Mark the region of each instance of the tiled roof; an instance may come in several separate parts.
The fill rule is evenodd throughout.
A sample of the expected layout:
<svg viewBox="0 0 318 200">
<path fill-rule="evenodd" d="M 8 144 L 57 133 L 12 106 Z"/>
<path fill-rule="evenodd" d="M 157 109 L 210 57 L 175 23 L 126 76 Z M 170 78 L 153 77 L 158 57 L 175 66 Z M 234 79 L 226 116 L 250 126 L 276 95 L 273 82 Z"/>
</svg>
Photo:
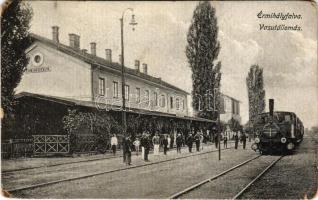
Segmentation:
<svg viewBox="0 0 318 200">
<path fill-rule="evenodd" d="M 93 65 L 97 65 L 105 68 L 109 68 L 114 69 L 120 72 L 121 72 L 121 65 L 118 63 L 110 62 L 105 59 L 102 58 L 94 55 L 82 52 L 80 49 L 76 49 L 66 45 L 60 43 L 54 42 L 54 41 L 36 34 L 31 33 L 31 39 L 39 41 L 49 46 L 69 55 L 77 58 L 83 60 L 83 61 Z M 180 92 L 184 93 L 189 94 L 189 93 L 164 81 L 161 80 L 161 78 L 157 78 L 137 71 L 134 69 L 130 69 L 132 68 L 125 67 L 125 73 L 135 76 L 136 76 L 145 80 L 158 84 L 162 86 L 167 87 Z"/>
<path fill-rule="evenodd" d="M 105 107 L 105 104 L 91 101 L 76 100 L 74 99 L 60 97 L 47 95 L 30 93 L 28 92 L 22 92 L 16 95 L 15 94 L 16 99 L 27 98 L 33 98 L 53 102 L 70 106 L 80 106 L 94 108 L 101 107 Z M 217 122 L 212 120 L 202 118 L 186 116 L 178 116 L 174 114 L 161 112 L 142 109 L 132 108 L 130 108 L 127 112 L 139 114 L 144 115 L 154 116 L 167 117 L 180 119 L 196 121 L 213 123 Z M 119 105 L 118 107 L 114 107 L 114 110 L 119 111 Z"/>
</svg>

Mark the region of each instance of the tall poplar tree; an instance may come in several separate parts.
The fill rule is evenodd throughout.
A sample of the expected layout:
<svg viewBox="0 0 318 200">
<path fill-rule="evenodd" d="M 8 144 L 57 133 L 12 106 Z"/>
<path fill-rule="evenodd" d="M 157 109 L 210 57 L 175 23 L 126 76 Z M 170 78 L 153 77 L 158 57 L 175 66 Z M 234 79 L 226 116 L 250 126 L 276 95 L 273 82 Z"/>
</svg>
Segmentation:
<svg viewBox="0 0 318 200">
<path fill-rule="evenodd" d="M 14 90 L 17 86 L 21 79 L 21 77 L 28 63 L 28 59 L 26 56 L 25 51 L 28 47 L 30 45 L 29 28 L 30 21 L 32 17 L 32 11 L 30 7 L 25 3 L 21 0 L 14 0 L 10 1 L 8 0 L 4 6 L 1 14 L 1 106 L 5 114 L 11 111 L 12 107 L 12 103 L 14 98 Z"/>
<path fill-rule="evenodd" d="M 264 112 L 265 108 L 265 94 L 263 76 L 263 69 L 261 68 L 257 65 L 250 66 L 250 70 L 246 79 L 247 88 L 248 92 L 249 108 L 249 120 L 251 125 L 254 125 L 254 123 L 256 119 L 258 114 Z"/>
<path fill-rule="evenodd" d="M 212 110 L 219 108 L 219 92 L 215 93 L 214 90 L 216 88 L 220 89 L 221 71 L 220 73 L 221 65 L 220 61 L 217 63 L 213 62 L 217 59 L 220 49 L 220 44 L 217 38 L 218 32 L 217 20 L 215 14 L 215 8 L 213 8 L 209 2 L 204 1 L 199 3 L 193 13 L 192 21 L 188 31 L 187 40 L 186 55 L 188 59 L 188 63 L 192 70 L 192 83 L 193 87 L 192 94 L 192 105 L 197 116 L 210 119 L 216 119 L 216 113 Z"/>
</svg>

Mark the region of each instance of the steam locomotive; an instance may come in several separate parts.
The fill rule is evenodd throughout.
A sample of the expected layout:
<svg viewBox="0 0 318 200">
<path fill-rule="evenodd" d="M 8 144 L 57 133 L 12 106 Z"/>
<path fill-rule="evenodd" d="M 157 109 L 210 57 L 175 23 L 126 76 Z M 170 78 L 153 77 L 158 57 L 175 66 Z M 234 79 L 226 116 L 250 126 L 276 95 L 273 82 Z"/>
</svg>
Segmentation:
<svg viewBox="0 0 318 200">
<path fill-rule="evenodd" d="M 296 114 L 292 112 L 284 112 L 274 111 L 274 100 L 269 98 L 269 113 L 263 113 L 259 115 L 256 120 L 255 126 L 256 134 L 255 142 L 252 146 L 252 149 L 256 151 L 257 149 L 262 154 L 274 153 L 275 152 L 288 153 L 292 152 L 298 144 L 302 141 L 304 133 L 304 127 L 302 121 L 298 118 Z"/>
</svg>

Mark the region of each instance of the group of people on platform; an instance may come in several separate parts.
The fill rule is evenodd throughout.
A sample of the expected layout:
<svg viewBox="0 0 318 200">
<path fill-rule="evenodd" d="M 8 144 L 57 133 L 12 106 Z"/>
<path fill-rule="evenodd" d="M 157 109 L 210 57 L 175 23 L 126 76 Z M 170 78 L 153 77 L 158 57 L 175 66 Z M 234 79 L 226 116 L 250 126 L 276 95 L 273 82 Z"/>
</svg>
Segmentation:
<svg viewBox="0 0 318 200">
<path fill-rule="evenodd" d="M 238 148 L 239 140 L 242 143 L 243 147 L 243 149 L 246 149 L 246 142 L 248 137 L 247 137 L 246 133 L 238 131 L 233 133 L 234 147 L 236 149 Z M 221 136 L 223 140 L 224 148 L 227 148 L 227 143 L 229 139 L 230 136 L 223 132 L 219 135 Z M 215 147 L 218 148 L 218 147 L 219 141 L 218 143 L 219 138 L 218 134 L 216 134 L 214 140 L 215 143 Z"/>
<path fill-rule="evenodd" d="M 182 132 L 178 132 L 174 142 L 174 137 L 169 134 L 161 134 L 161 138 L 157 130 L 153 137 L 148 131 L 144 131 L 141 136 L 137 137 L 133 141 L 131 136 L 127 136 L 122 139 L 123 160 L 127 165 L 131 165 L 131 160 L 132 150 L 135 150 L 137 156 L 139 155 L 141 149 L 141 154 L 144 161 L 149 162 L 148 156 L 151 148 L 153 147 L 153 153 L 155 156 L 159 155 L 160 146 L 162 146 L 164 155 L 167 155 L 168 150 L 173 148 L 175 143 L 176 146 L 177 154 L 181 154 L 181 147 L 187 145 L 189 153 L 192 153 L 193 144 L 195 144 L 197 153 L 204 148 L 202 144 L 207 142 L 201 130 L 196 131 L 192 130 L 186 138 Z M 234 133 L 233 137 L 235 144 L 235 149 L 239 148 L 238 147 L 239 139 L 243 144 L 243 149 L 247 148 L 246 147 L 246 141 L 247 137 L 245 133 Z M 116 149 L 118 145 L 118 140 L 115 134 L 111 138 L 111 148 L 114 155 L 116 154 Z M 230 138 L 227 134 L 221 133 L 221 137 L 223 138 L 224 148 L 227 148 L 227 143 Z M 216 148 L 218 148 L 219 140 L 218 134 L 215 134 L 214 141 Z"/>
<path fill-rule="evenodd" d="M 192 153 L 193 143 L 195 143 L 196 147 L 196 151 L 199 151 L 203 149 L 203 145 L 202 145 L 204 138 L 204 137 L 201 131 L 197 131 L 196 134 L 192 129 L 192 131 L 188 136 L 186 140 L 186 143 L 189 149 L 189 152 Z M 201 149 L 200 147 L 201 145 Z"/>
</svg>

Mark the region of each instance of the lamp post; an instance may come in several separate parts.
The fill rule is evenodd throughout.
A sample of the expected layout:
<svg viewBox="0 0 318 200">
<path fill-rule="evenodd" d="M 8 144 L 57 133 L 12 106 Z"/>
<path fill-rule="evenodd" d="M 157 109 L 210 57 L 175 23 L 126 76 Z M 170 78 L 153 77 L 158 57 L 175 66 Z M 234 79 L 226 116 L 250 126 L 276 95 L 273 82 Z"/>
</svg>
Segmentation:
<svg viewBox="0 0 318 200">
<path fill-rule="evenodd" d="M 122 119 L 123 135 L 126 136 L 126 128 L 127 130 L 126 123 L 126 113 L 125 98 L 126 100 L 125 93 L 125 76 L 124 57 L 124 18 L 126 11 L 130 11 L 133 13 L 133 10 L 132 8 L 127 8 L 127 9 L 123 11 L 122 16 L 120 19 L 121 31 L 121 70 L 122 88 Z M 138 25 L 137 24 L 134 17 L 134 14 L 133 14 L 132 15 L 131 22 L 128 24 L 132 25 L 133 28 L 132 29 L 134 32 L 134 26 Z"/>
<path fill-rule="evenodd" d="M 221 150 L 220 143 L 221 145 L 220 141 L 221 137 L 220 132 L 220 110 L 218 109 L 216 109 L 216 94 L 219 95 L 219 88 L 214 88 L 213 93 L 214 93 L 213 97 L 214 99 L 213 104 L 214 102 L 214 106 L 213 108 L 215 112 L 216 110 L 217 114 L 217 124 L 218 140 L 218 152 L 219 160 L 221 160 Z"/>
</svg>

